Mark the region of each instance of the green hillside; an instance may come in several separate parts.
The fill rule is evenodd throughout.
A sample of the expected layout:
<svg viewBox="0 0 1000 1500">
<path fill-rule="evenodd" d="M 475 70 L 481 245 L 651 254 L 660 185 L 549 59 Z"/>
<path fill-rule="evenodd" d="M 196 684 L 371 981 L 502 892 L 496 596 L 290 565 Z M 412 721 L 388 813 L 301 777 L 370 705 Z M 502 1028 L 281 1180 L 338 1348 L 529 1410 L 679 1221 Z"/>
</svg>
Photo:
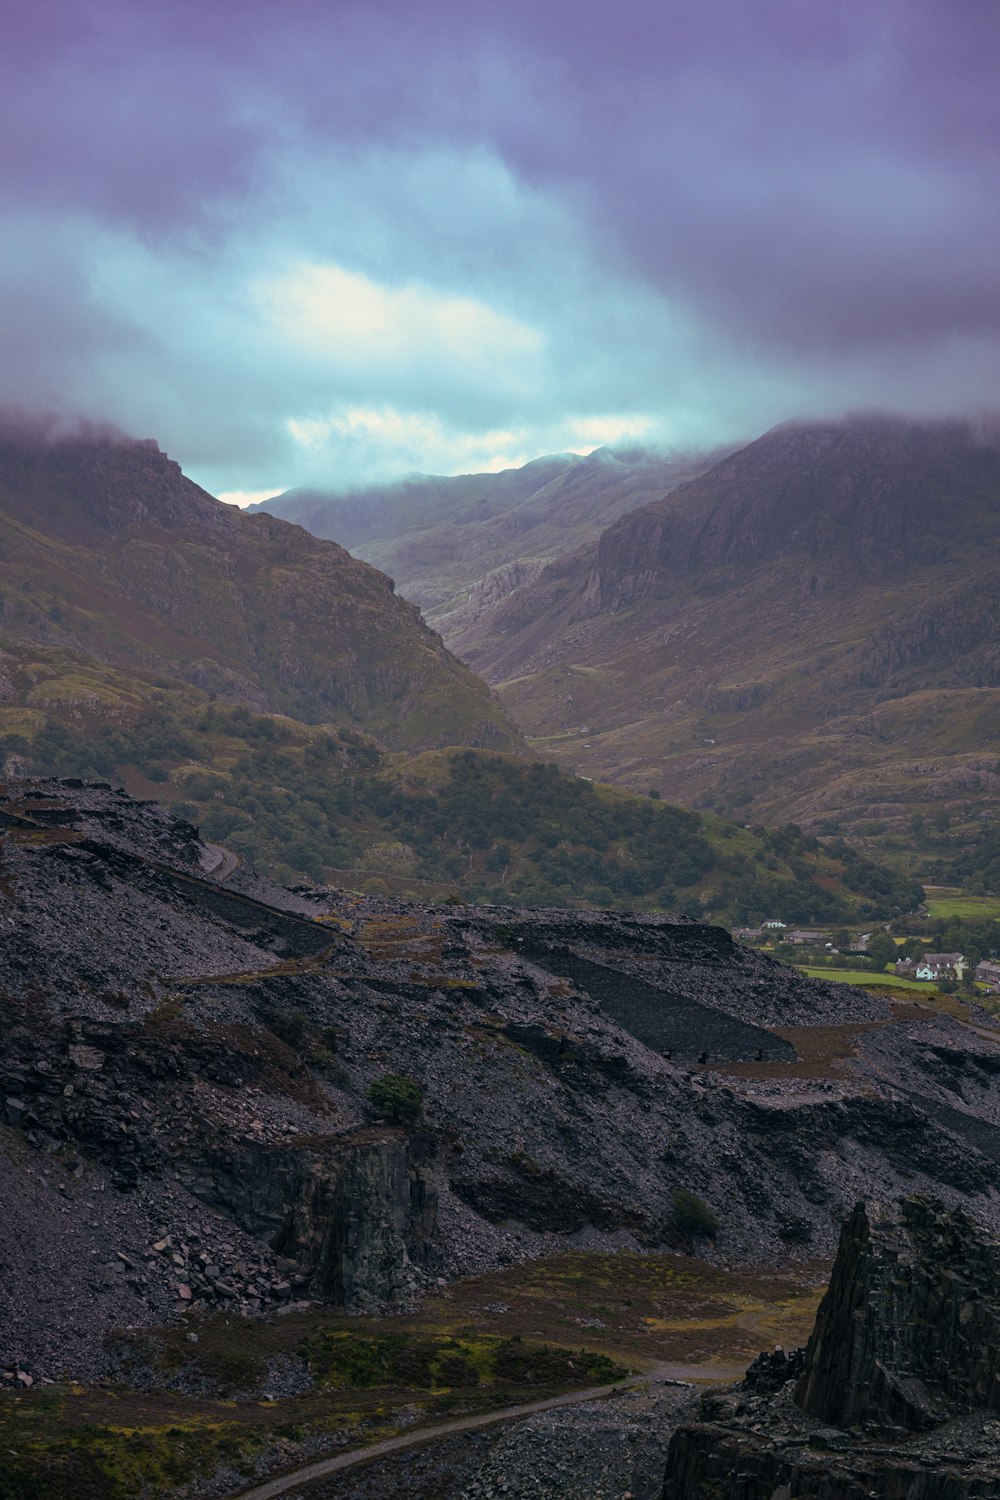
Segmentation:
<svg viewBox="0 0 1000 1500">
<path fill-rule="evenodd" d="M 919 903 L 920 889 L 841 846 L 834 852 L 795 828 L 750 831 L 643 796 L 588 782 L 548 764 L 482 750 L 446 749 L 413 756 L 386 752 L 371 738 L 330 726 L 314 727 L 168 691 L 128 727 L 97 721 L 86 734 L 51 715 L 33 737 L 7 735 L 0 751 L 33 771 L 122 781 L 135 794 L 157 797 L 200 826 L 203 832 L 286 882 L 307 881 L 505 904 L 661 909 L 734 922 L 780 913 L 786 921 L 843 921 L 890 917 Z"/>
<path fill-rule="evenodd" d="M 126 723 L 165 687 L 185 685 L 261 712 L 278 712 L 304 721 L 364 728 L 392 748 L 416 750 L 457 742 L 515 748 L 520 738 L 483 682 L 447 651 L 413 605 L 395 595 L 390 579 L 337 546 L 266 514 L 247 515 L 214 499 L 189 480 L 155 445 L 104 436 L 45 443 L 37 434 L 0 433 L 0 699 L 8 730 L 19 713 L 29 729 L 51 709 L 84 727 L 98 713 Z"/>
</svg>

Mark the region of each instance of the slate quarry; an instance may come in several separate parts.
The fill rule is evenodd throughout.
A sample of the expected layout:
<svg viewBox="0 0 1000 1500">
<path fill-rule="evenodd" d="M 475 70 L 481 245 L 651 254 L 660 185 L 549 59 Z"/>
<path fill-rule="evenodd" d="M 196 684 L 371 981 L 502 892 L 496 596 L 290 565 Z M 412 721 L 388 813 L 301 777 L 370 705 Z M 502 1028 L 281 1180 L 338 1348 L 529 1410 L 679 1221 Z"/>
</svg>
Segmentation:
<svg viewBox="0 0 1000 1500">
<path fill-rule="evenodd" d="M 264 1316 L 298 1301 L 326 1301 L 358 1311 L 409 1307 L 427 1286 L 562 1249 L 686 1249 L 731 1263 L 829 1252 L 844 1214 L 861 1195 L 929 1191 L 997 1226 L 1000 1114 L 993 1082 L 1000 1063 L 1000 1036 L 982 1012 L 942 1013 L 803 978 L 732 941 L 723 930 L 661 916 L 418 904 L 336 890 L 283 889 L 225 858 L 188 824 L 102 784 L 31 779 L 0 788 L 0 1330 L 0 1373 L 91 1378 L 109 1368 L 108 1330 L 159 1323 L 194 1307 Z M 365 1098 L 371 1082 L 389 1072 L 412 1076 L 423 1090 L 422 1118 L 405 1126 L 379 1117 Z M 673 1221 L 678 1188 L 698 1194 L 721 1221 L 717 1239 L 693 1239 Z"/>
</svg>

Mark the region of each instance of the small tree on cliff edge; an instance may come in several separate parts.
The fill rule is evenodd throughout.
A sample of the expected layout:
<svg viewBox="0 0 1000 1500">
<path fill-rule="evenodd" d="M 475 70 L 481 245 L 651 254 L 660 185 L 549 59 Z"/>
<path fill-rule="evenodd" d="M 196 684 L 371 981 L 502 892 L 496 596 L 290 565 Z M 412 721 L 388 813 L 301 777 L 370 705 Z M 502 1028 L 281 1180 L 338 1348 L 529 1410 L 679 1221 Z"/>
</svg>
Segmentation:
<svg viewBox="0 0 1000 1500">
<path fill-rule="evenodd" d="M 423 1091 L 418 1083 L 407 1076 L 387 1073 L 372 1082 L 367 1091 L 366 1098 L 373 1110 L 394 1125 L 412 1124 L 421 1117 L 423 1105 Z"/>
</svg>

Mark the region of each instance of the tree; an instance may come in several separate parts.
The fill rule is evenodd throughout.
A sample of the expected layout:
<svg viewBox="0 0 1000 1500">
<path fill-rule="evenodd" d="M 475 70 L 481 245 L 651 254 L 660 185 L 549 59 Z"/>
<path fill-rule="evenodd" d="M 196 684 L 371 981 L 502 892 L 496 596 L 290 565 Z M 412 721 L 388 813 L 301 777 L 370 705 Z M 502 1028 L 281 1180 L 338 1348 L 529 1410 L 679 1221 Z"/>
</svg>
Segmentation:
<svg viewBox="0 0 1000 1500">
<path fill-rule="evenodd" d="M 387 1073 L 372 1082 L 366 1093 L 367 1101 L 374 1111 L 388 1120 L 392 1125 L 412 1124 L 421 1116 L 423 1105 L 423 1091 L 421 1085 L 408 1076 Z"/>
<path fill-rule="evenodd" d="M 898 950 L 895 943 L 888 933 L 881 930 L 872 935 L 868 945 L 867 956 L 871 967 L 878 972 L 884 972 L 891 962 L 895 962 Z"/>
<path fill-rule="evenodd" d="M 686 1188 L 676 1188 L 672 1195 L 672 1205 L 671 1222 L 673 1228 L 680 1234 L 691 1237 L 700 1235 L 715 1239 L 720 1227 L 720 1222 L 710 1207 L 694 1192 Z"/>
</svg>

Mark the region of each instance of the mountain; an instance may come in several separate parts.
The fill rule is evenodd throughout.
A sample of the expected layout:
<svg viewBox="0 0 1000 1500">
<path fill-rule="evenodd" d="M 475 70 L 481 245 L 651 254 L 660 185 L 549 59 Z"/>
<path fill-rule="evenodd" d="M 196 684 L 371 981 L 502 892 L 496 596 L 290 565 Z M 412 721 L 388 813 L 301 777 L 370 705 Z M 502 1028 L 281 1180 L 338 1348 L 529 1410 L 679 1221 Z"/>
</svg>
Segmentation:
<svg viewBox="0 0 1000 1500">
<path fill-rule="evenodd" d="M 1000 720 L 1000 590 L 996 570 L 1000 514 L 1000 446 L 996 434 L 959 422 L 914 422 L 872 415 L 842 422 L 785 425 L 605 529 L 597 543 L 550 563 L 537 577 L 451 639 L 452 647 L 496 685 L 516 721 L 544 752 L 591 775 L 633 787 L 658 786 L 669 799 L 761 822 L 786 821 L 874 837 L 901 832 L 915 815 L 942 818 L 969 836 L 993 810 L 1000 779 L 995 749 Z"/>
<path fill-rule="evenodd" d="M 105 436 L 42 444 L 36 435 L 10 434 L 0 450 L 0 531 L 4 544 L 1 650 L 0 755 L 11 769 L 112 779 L 141 796 L 157 795 L 242 857 L 284 880 L 329 881 L 500 902 L 684 909 L 737 921 L 779 912 L 792 921 L 885 919 L 913 908 L 921 891 L 880 868 L 792 836 L 757 835 L 641 797 L 611 791 L 503 749 L 521 743 L 482 683 L 454 659 L 384 576 L 331 543 L 268 515 L 247 516 L 198 490 L 154 445 Z M 478 744 L 466 752 L 429 747 Z"/>
<path fill-rule="evenodd" d="M 542 457 L 516 470 L 451 477 L 415 475 L 391 484 L 340 495 L 296 489 L 255 506 L 299 523 L 319 536 L 332 537 L 356 554 L 391 574 L 403 596 L 416 602 L 448 641 L 484 608 L 536 576 L 547 561 L 596 540 L 606 525 L 706 468 L 712 459 L 698 454 L 665 457 L 647 450 L 600 448 L 585 458 L 573 454 Z"/>
<path fill-rule="evenodd" d="M 214 499 L 190 481 L 156 445 L 101 432 L 54 439 L 8 422 L 0 431 L 0 544 L 3 560 L 0 606 L 0 732 L 32 735 L 53 711 L 78 728 L 95 721 L 128 723 L 165 694 L 203 704 L 215 699 L 303 721 L 363 729 L 396 750 L 448 744 L 515 746 L 519 738 L 483 683 L 450 654 L 412 605 L 396 595 L 390 580 L 337 546 L 266 514 L 249 516 Z"/>
</svg>

